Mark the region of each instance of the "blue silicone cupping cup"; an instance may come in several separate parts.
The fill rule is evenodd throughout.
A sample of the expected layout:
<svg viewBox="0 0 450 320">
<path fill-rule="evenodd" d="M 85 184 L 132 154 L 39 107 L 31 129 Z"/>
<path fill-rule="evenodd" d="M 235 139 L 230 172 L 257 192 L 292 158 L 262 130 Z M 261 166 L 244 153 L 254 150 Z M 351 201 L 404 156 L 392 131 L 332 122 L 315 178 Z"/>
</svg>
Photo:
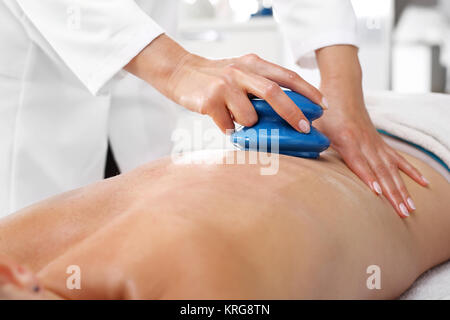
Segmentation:
<svg viewBox="0 0 450 320">
<path fill-rule="evenodd" d="M 265 152 L 274 152 L 286 155 L 307 158 L 318 158 L 320 153 L 329 147 L 330 143 L 328 138 L 312 126 L 310 133 L 306 134 L 297 131 L 278 115 L 266 101 L 261 99 L 252 99 L 251 101 L 258 115 L 258 121 L 253 127 L 244 127 L 237 131 L 231 135 L 231 142 L 241 150 L 255 150 Z M 322 116 L 323 112 L 322 108 L 305 97 L 293 91 L 284 91 L 302 111 L 310 123 L 314 120 Z"/>
</svg>

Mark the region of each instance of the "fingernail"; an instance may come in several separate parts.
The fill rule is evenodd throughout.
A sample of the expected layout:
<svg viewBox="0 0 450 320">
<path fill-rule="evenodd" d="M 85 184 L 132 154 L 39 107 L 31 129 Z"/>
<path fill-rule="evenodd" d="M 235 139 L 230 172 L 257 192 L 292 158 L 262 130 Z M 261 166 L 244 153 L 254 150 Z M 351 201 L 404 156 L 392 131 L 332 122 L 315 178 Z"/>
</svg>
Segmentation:
<svg viewBox="0 0 450 320">
<path fill-rule="evenodd" d="M 424 176 L 421 177 L 423 181 L 424 182 L 427 184 L 429 184 L 429 182 Z"/>
<path fill-rule="evenodd" d="M 329 105 L 327 100 L 324 96 L 322 99 L 321 107 L 322 105 L 323 109 L 329 109 Z"/>
<path fill-rule="evenodd" d="M 403 215 L 407 217 L 409 216 L 409 213 L 405 205 L 406 204 L 400 203 L 399 208 Z"/>
<path fill-rule="evenodd" d="M 303 119 L 299 121 L 299 127 L 301 131 L 305 133 L 309 133 L 310 131 L 310 126 L 308 122 L 305 120 Z"/>
<path fill-rule="evenodd" d="M 379 182 L 374 181 L 372 185 L 377 194 L 381 195 L 382 194 L 382 190 L 379 184 L 377 183 Z"/>
<path fill-rule="evenodd" d="M 407 201 L 408 205 L 414 210 L 416 210 L 416 208 L 412 199 L 410 198 L 408 198 Z"/>
</svg>

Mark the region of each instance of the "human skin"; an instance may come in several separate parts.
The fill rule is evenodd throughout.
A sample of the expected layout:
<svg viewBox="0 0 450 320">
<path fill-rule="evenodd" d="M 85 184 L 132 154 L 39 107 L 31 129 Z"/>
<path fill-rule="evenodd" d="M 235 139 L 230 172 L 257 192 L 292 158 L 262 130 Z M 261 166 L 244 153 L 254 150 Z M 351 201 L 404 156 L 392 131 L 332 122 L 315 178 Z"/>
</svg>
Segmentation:
<svg viewBox="0 0 450 320">
<path fill-rule="evenodd" d="M 325 115 L 315 123 L 316 127 L 329 137 L 333 147 L 342 157 L 347 166 L 373 190 L 375 183 L 379 185 L 384 196 L 389 200 L 393 207 L 400 216 L 404 216 L 414 211 L 415 207 L 413 199 L 398 171 L 403 171 L 422 186 L 426 185 L 427 181 L 420 172 L 384 141 L 376 130 L 371 121 L 365 106 L 362 87 L 362 72 L 358 58 L 358 48 L 348 45 L 338 45 L 322 48 L 316 51 L 316 55 L 321 75 L 321 91 L 329 102 L 330 108 Z"/>
<path fill-rule="evenodd" d="M 385 198 L 376 196 L 348 168 L 336 152 L 329 149 L 317 160 L 281 156 L 278 174 L 268 176 L 260 175 L 260 164 L 175 164 L 169 159 L 159 160 L 122 175 L 54 197 L 25 209 L 0 221 L 0 284 L 0 295 L 4 298 L 129 299 L 316 299 L 340 298 L 375 299 L 395 298 L 405 291 L 421 273 L 450 257 L 450 213 L 450 184 L 429 166 L 410 156 L 402 155 L 429 177 L 430 185 L 425 189 L 404 176 L 405 183 L 416 200 L 417 210 L 408 218 L 399 217 Z M 369 290 L 366 285 L 367 267 L 375 264 L 381 268 L 381 290 Z M 71 264 L 81 267 L 81 290 L 66 289 L 67 269 Z M 21 266 L 26 266 L 22 280 L 5 276 L 5 269 L 14 275 Z M 42 289 L 36 293 L 31 289 L 38 283 Z M 203 159 L 223 156 L 203 154 Z"/>
<path fill-rule="evenodd" d="M 258 118 L 248 96 L 253 95 L 268 101 L 272 108 L 295 129 L 301 132 L 309 132 L 310 127 L 303 114 L 280 88 L 284 87 L 299 92 L 324 108 L 331 107 L 317 123 L 318 128 L 322 130 L 329 138 L 336 151 L 340 154 L 349 168 L 365 182 L 374 193 L 382 191 L 400 216 L 405 216 L 414 211 L 415 206 L 411 196 L 399 174 L 400 169 L 424 187 L 428 183 L 420 172 L 394 150 L 384 143 L 372 124 L 365 108 L 362 87 L 362 73 L 356 47 L 349 45 L 336 45 L 322 48 L 316 51 L 317 62 L 321 73 L 321 92 L 301 78 L 297 73 L 264 60 L 254 54 L 234 58 L 214 60 L 204 58 L 190 53 L 165 34 L 163 34 L 152 42 L 127 65 L 124 69 L 144 80 L 170 99 L 192 111 L 210 116 L 224 133 L 230 133 L 235 127 L 234 122 L 244 126 L 252 126 L 257 122 Z"/>
</svg>

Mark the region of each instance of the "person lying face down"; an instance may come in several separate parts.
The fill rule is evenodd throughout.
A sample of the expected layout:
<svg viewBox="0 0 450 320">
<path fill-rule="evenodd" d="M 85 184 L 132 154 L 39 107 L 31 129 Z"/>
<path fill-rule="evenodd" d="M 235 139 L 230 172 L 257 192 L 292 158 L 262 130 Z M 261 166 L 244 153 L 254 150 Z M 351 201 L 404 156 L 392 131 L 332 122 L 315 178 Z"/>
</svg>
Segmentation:
<svg viewBox="0 0 450 320">
<path fill-rule="evenodd" d="M 334 150 L 328 150 L 317 160 L 281 156 L 278 175 L 262 176 L 258 165 L 174 164 L 169 158 L 153 162 L 131 172 L 54 197 L 25 209 L 0 221 L 0 297 L 4 299 L 189 299 L 362 298 L 395 298 L 405 291 L 420 274 L 435 265 L 450 258 L 449 183 L 427 164 L 409 155 L 402 155 L 429 178 L 430 184 L 426 189 L 406 177 L 407 186 L 416 201 L 416 211 L 406 218 L 400 218 L 386 199 L 375 195 L 352 173 Z M 369 289 L 367 283 L 371 265 L 379 268 L 381 277 L 378 289 Z M 74 265 L 78 271 L 78 286 L 71 286 L 74 274 L 69 272 Z M 225 156 L 205 153 L 202 158 Z"/>
</svg>

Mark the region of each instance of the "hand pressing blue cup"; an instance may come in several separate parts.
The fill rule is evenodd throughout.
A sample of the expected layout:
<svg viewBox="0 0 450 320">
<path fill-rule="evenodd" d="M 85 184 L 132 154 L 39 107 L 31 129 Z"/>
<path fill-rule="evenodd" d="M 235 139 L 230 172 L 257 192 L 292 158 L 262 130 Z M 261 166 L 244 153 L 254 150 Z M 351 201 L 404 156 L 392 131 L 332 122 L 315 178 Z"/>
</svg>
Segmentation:
<svg viewBox="0 0 450 320">
<path fill-rule="evenodd" d="M 259 99 L 252 99 L 251 101 L 258 115 L 258 121 L 253 127 L 243 127 L 231 135 L 231 140 L 234 145 L 242 150 L 252 150 L 264 152 L 270 152 L 299 157 L 310 158 L 318 158 L 320 153 L 329 147 L 330 142 L 327 137 L 312 126 L 310 133 L 306 134 L 298 131 L 293 128 L 283 119 L 279 116 L 265 100 Z M 322 116 L 323 112 L 322 108 L 305 97 L 295 92 L 286 90 L 285 92 L 301 110 L 310 123 L 314 120 Z"/>
</svg>

